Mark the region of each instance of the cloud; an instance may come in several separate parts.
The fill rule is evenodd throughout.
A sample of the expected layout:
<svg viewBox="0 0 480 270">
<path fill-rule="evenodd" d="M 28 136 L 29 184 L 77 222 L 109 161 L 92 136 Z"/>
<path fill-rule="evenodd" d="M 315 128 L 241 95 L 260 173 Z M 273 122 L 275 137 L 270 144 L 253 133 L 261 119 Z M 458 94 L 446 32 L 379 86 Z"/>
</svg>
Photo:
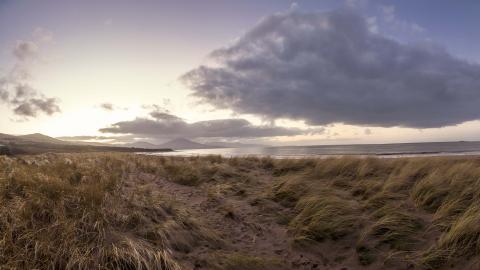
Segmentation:
<svg viewBox="0 0 480 270">
<path fill-rule="evenodd" d="M 36 117 L 39 111 L 43 112 L 48 115 L 51 115 L 57 112 L 60 112 L 60 109 L 56 103 L 56 100 L 52 98 L 43 98 L 45 99 L 37 98 L 33 98 L 27 99 L 19 103 L 19 105 L 14 108 L 14 113 L 17 115 L 27 117 Z"/>
<path fill-rule="evenodd" d="M 124 110 L 128 110 L 128 108 L 127 107 L 123 107 L 117 106 L 114 104 L 107 102 L 100 104 L 99 107 L 100 108 L 107 111 Z"/>
<path fill-rule="evenodd" d="M 408 33 L 420 33 L 425 32 L 425 29 L 419 25 L 415 23 L 405 21 L 398 18 L 396 14 L 396 10 L 395 6 L 391 5 L 387 5 L 385 6 L 381 6 L 380 9 L 384 21 L 387 23 L 396 31 Z"/>
<path fill-rule="evenodd" d="M 157 120 L 161 121 L 178 122 L 183 122 L 183 120 L 177 116 L 170 114 L 166 112 L 156 111 L 152 111 L 151 113 L 150 111 L 150 116 Z"/>
<path fill-rule="evenodd" d="M 43 113 L 47 115 L 52 115 L 55 113 L 60 112 L 60 108 L 58 105 L 58 99 L 46 97 L 33 88 L 28 84 L 21 81 L 13 80 L 9 80 L 8 78 L 0 79 L 0 101 L 7 104 L 8 106 L 12 107 L 13 113 L 18 116 L 26 118 L 34 117 L 38 116 L 38 113 Z"/>
<path fill-rule="evenodd" d="M 379 27 L 377 21 L 377 17 L 373 16 L 372 17 L 368 17 L 366 20 L 368 29 L 373 33 L 378 34 L 379 32 Z"/>
<path fill-rule="evenodd" d="M 102 103 L 101 105 L 100 103 L 100 108 L 101 108 L 108 111 L 113 111 L 114 109 L 114 105 L 111 103 Z"/>
<path fill-rule="evenodd" d="M 35 42 L 31 41 L 17 41 L 17 42 L 13 50 L 13 55 L 20 61 L 27 61 L 32 59 L 36 57 L 39 49 L 37 44 Z"/>
<path fill-rule="evenodd" d="M 39 112 L 47 115 L 51 115 L 61 111 L 56 98 L 47 97 L 31 86 L 30 82 L 31 78 L 31 74 L 30 70 L 33 63 L 38 60 L 39 52 L 39 43 L 51 41 L 51 33 L 42 28 L 37 28 L 34 33 L 35 41 L 18 41 L 12 50 L 12 54 L 16 61 L 13 67 L 6 74 L 0 74 L 0 102 L 5 104 L 11 108 L 14 114 L 26 119 L 38 116 Z"/>
<path fill-rule="evenodd" d="M 37 27 L 34 31 L 33 34 L 33 38 L 38 42 L 45 43 L 52 42 L 53 40 L 53 33 L 47 29 L 45 29 L 41 27 Z"/>
<path fill-rule="evenodd" d="M 367 6 L 369 2 L 369 0 L 345 0 L 344 3 L 345 6 L 351 8 L 359 8 Z"/>
<path fill-rule="evenodd" d="M 67 136 L 57 137 L 57 139 L 64 140 L 64 141 L 81 142 L 99 142 L 118 143 L 125 143 L 132 142 L 135 138 L 136 140 L 135 136 L 128 135 L 114 136 L 95 136 L 85 135 L 82 135 L 78 136 Z"/>
<path fill-rule="evenodd" d="M 81 135 L 77 136 L 67 136 L 57 137 L 57 139 L 68 141 L 82 141 L 99 140 L 108 140 L 112 137 L 106 136 L 96 136 L 84 135 Z"/>
<path fill-rule="evenodd" d="M 267 125 L 257 126 L 244 119 L 222 119 L 203 121 L 188 123 L 179 117 L 174 115 L 163 112 L 154 111 L 150 113 L 151 118 L 137 118 L 131 121 L 124 121 L 116 123 L 106 128 L 100 129 L 100 132 L 114 134 L 127 134 L 155 139 L 174 138 L 178 137 L 197 138 L 253 138 L 283 136 L 291 136 L 309 133 L 313 133 L 318 134 L 323 132 L 322 128 L 305 130 L 296 128 L 287 128 Z"/>
<path fill-rule="evenodd" d="M 48 115 L 52 115 L 57 112 L 60 112 L 60 109 L 55 98 L 33 98 L 28 101 L 33 107 L 37 109 L 37 111 L 40 111 Z M 32 115 L 35 116 L 35 115 L 36 114 Z"/>
<path fill-rule="evenodd" d="M 268 16 L 231 45 L 214 51 L 210 54 L 216 65 L 197 67 L 180 78 L 200 101 L 209 103 L 217 108 L 230 109 L 238 113 L 254 114 L 269 119 L 285 118 L 303 120 L 312 125 L 324 125 L 334 123 L 387 127 L 395 126 L 425 128 L 448 126 L 480 118 L 480 66 L 456 58 L 435 46 L 403 44 L 370 31 L 365 18 L 351 10 L 338 10 L 329 12 L 308 13 L 292 12 Z"/>
</svg>

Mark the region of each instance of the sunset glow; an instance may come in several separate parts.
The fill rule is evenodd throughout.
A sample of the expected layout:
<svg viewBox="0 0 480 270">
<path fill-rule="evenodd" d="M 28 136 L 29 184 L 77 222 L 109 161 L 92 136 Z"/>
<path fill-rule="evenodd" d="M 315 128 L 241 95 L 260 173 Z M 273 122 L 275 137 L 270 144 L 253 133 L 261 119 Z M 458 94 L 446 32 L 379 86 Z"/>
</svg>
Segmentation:
<svg viewBox="0 0 480 270">
<path fill-rule="evenodd" d="M 479 19 L 472 15 L 480 6 L 472 1 L 462 6 L 451 5 L 446 1 L 436 1 L 434 15 L 427 19 L 412 11 L 411 4 L 400 1 L 297 1 L 264 1 L 260 3 L 249 1 L 143 1 L 0 1 L 0 63 L 3 92 L 13 97 L 16 85 L 4 83 L 20 71 L 28 73 L 26 78 L 18 79 L 18 85 L 26 85 L 35 91 L 35 98 L 53 98 L 59 110 L 49 111 L 31 104 L 30 110 L 21 112 L 18 104 L 5 97 L 0 108 L 0 126 L 3 133 L 20 134 L 39 132 L 55 137 L 74 136 L 107 136 L 116 135 L 100 131 L 118 122 L 152 119 L 150 113 L 155 110 L 179 117 L 186 123 L 223 119 L 244 119 L 254 126 L 292 128 L 294 132 L 264 135 L 233 136 L 221 139 L 278 144 L 328 144 L 423 141 L 479 140 L 480 128 L 478 109 L 457 110 L 449 84 L 463 97 L 479 84 L 469 77 L 441 78 L 434 83 L 418 77 L 418 82 L 407 87 L 438 86 L 447 88 L 431 94 L 426 91 L 417 97 L 414 91 L 400 95 L 401 88 L 387 90 L 391 94 L 369 98 L 369 92 L 360 99 L 350 96 L 355 92 L 327 90 L 329 86 L 335 87 L 336 81 L 322 82 L 315 86 L 314 76 L 285 78 L 283 94 L 272 94 L 282 90 L 264 80 L 275 73 L 265 70 L 269 66 L 253 67 L 262 57 L 249 49 L 251 44 L 274 46 L 277 41 L 286 46 L 289 38 L 295 38 L 284 32 L 297 26 L 292 22 L 303 20 L 306 31 L 316 31 L 318 38 L 340 25 L 334 20 L 360 20 L 365 26 L 365 36 L 355 38 L 392 43 L 390 50 L 399 50 L 398 55 L 408 61 L 408 50 L 418 50 L 417 54 L 439 54 L 465 69 L 465 73 L 478 73 L 480 56 L 477 51 L 465 48 L 476 48 L 480 38 L 468 34 L 478 30 L 462 21 Z M 201 68 L 221 67 L 228 63 L 237 65 L 237 74 L 250 81 L 234 86 L 228 84 L 241 78 L 223 78 L 197 73 Z M 385 64 L 367 49 L 356 61 L 366 69 Z M 300 55 L 292 64 L 290 75 L 309 66 L 314 75 L 317 62 L 304 63 Z M 341 85 L 347 88 L 353 86 L 378 87 L 365 81 L 354 81 L 357 76 L 370 76 L 352 73 Z M 422 72 L 443 73 L 447 67 L 438 60 L 438 66 L 418 65 L 415 77 Z M 278 101 L 266 99 L 267 95 L 285 96 L 285 106 L 298 106 L 286 112 L 275 107 Z M 137 136 L 153 142 L 163 141 L 171 137 L 163 134 L 144 136 Z M 400 84 L 407 83 L 409 74 L 396 74 L 397 78 L 384 78 Z M 440 17 L 464 30 L 446 29 L 439 23 Z M 465 12 L 460 21 L 454 22 L 453 16 L 444 16 L 449 12 Z M 289 88 L 295 84 L 314 85 L 311 91 Z M 304 16 L 323 18 L 317 29 L 308 29 L 316 26 Z M 265 77 L 258 79 L 247 71 L 249 64 Z M 243 62 L 228 50 L 245 50 Z M 284 20 L 285 28 L 275 28 L 267 23 Z M 376 100 L 389 105 L 372 107 L 368 103 Z M 406 111 L 424 107 L 412 118 Z M 474 102 L 479 99 L 478 88 L 470 99 Z M 205 140 L 188 134 L 175 134 L 182 137 Z M 405 112 L 395 112 L 397 104 L 404 106 Z M 449 111 L 449 115 L 434 117 L 442 110 Z M 276 35 L 276 40 L 266 40 L 269 34 Z M 248 107 L 251 98 L 259 103 Z M 284 59 L 269 59 L 279 64 Z M 322 100 L 333 98 L 331 102 L 323 104 Z M 447 101 L 437 99 L 443 93 Z M 232 95 L 233 101 L 220 95 Z M 334 66 L 348 63 L 330 62 Z M 259 88 L 250 91 L 240 87 Z M 345 95 L 342 100 L 334 95 Z M 317 98 L 308 98 L 316 92 Z M 345 61 L 340 59 L 320 61 Z M 301 93 L 294 98 L 294 91 Z M 416 105 L 405 107 L 409 102 Z M 256 31 L 262 36 L 254 37 Z M 110 104 L 110 109 L 101 105 Z M 337 110 L 342 105 L 345 111 Z"/>
</svg>

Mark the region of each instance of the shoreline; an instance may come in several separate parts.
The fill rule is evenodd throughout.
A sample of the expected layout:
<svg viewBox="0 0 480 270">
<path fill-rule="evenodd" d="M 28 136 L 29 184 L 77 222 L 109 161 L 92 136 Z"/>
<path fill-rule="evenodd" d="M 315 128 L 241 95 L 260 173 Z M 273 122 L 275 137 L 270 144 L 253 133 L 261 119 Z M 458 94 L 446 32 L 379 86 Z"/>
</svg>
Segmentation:
<svg viewBox="0 0 480 270">
<path fill-rule="evenodd" d="M 403 158 L 426 157 L 437 157 L 460 156 L 469 156 L 471 157 L 480 156 L 480 151 L 459 151 L 443 152 L 439 151 L 427 152 L 396 152 L 386 153 L 364 154 L 324 154 L 284 155 L 273 155 L 251 154 L 225 154 L 203 153 L 196 153 L 199 149 L 187 149 L 183 150 L 174 150 L 167 152 L 137 152 L 134 154 L 171 157 L 203 157 L 213 155 L 218 155 L 226 158 L 239 157 L 237 158 L 252 157 L 256 157 L 263 158 L 267 157 L 277 159 L 317 159 L 337 157 L 349 157 L 366 158 L 370 157 L 383 158 Z M 235 149 L 233 148 L 222 148 L 225 149 Z M 201 149 L 205 151 L 210 149 Z M 214 149 L 218 151 L 218 148 Z"/>
</svg>

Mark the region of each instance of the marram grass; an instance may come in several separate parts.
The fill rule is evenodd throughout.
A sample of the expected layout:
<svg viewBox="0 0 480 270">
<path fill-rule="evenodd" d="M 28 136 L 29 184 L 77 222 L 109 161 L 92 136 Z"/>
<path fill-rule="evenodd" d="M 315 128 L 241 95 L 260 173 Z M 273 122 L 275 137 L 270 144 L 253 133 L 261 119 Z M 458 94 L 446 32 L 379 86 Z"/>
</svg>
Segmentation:
<svg viewBox="0 0 480 270">
<path fill-rule="evenodd" d="M 236 200 L 249 199 L 251 205 L 258 208 L 259 214 L 271 214 L 271 209 L 279 209 L 288 214 L 277 218 L 288 233 L 288 239 L 294 248 L 317 249 L 326 243 L 331 247 L 346 246 L 353 249 L 358 267 L 370 265 L 381 270 L 400 263 L 418 269 L 465 268 L 478 266 L 480 251 L 480 159 L 473 157 L 443 157 L 384 159 L 346 157 L 342 158 L 282 160 L 252 157 L 240 158 L 224 158 L 217 156 L 187 158 L 98 153 L 94 154 L 52 154 L 18 157 L 0 157 L 0 269 L 186 269 L 185 258 L 193 258 L 200 247 L 208 247 L 201 264 L 210 269 L 289 269 L 288 265 L 282 265 L 282 258 L 263 257 L 224 245 L 217 235 L 219 231 L 192 217 L 185 206 L 174 201 L 160 188 L 153 188 L 146 179 L 165 179 L 173 184 L 205 190 L 205 197 L 212 203 L 221 203 L 222 197 L 235 196 Z M 261 180 L 268 186 L 252 197 L 249 193 Z M 225 216 L 235 221 L 236 209 L 232 206 Z M 340 263 L 345 258 L 329 258 Z"/>
</svg>

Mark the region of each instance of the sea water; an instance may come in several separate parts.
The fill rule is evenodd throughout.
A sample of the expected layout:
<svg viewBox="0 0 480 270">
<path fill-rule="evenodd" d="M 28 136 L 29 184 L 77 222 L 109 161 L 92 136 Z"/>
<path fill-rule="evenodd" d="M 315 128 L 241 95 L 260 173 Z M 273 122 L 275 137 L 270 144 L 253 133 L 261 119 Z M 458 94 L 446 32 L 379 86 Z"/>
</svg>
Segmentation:
<svg viewBox="0 0 480 270">
<path fill-rule="evenodd" d="M 226 157 L 251 156 L 269 156 L 277 158 L 323 157 L 348 155 L 365 156 L 392 157 L 425 156 L 460 155 L 480 155 L 480 142 L 429 142 L 427 143 L 410 143 L 388 144 L 364 144 L 342 145 L 322 145 L 300 146 L 259 147 L 245 148 L 226 148 L 204 149 L 189 149 L 177 150 L 170 152 L 154 153 L 154 155 L 181 156 L 189 156 L 220 155 Z"/>
</svg>

